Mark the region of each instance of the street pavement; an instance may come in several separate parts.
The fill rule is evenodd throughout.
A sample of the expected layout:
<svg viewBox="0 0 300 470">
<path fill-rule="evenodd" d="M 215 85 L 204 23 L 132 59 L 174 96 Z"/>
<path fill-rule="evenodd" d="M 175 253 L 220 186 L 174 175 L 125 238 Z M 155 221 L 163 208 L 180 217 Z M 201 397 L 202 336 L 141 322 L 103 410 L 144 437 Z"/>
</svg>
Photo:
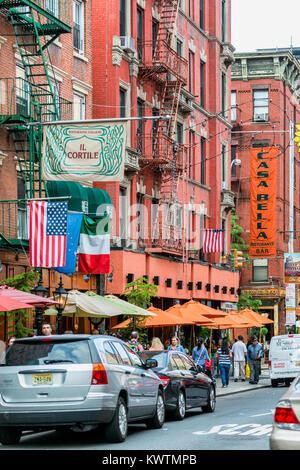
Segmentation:
<svg viewBox="0 0 300 470">
<path fill-rule="evenodd" d="M 262 363 L 261 366 L 261 373 L 258 384 L 250 384 L 247 378 L 245 382 L 239 381 L 234 383 L 234 377 L 230 375 L 230 379 L 228 387 L 222 389 L 222 383 L 220 377 L 216 377 L 216 393 L 217 397 L 219 397 L 248 391 L 263 388 L 270 387 L 271 383 L 269 371 L 268 364 Z"/>
</svg>

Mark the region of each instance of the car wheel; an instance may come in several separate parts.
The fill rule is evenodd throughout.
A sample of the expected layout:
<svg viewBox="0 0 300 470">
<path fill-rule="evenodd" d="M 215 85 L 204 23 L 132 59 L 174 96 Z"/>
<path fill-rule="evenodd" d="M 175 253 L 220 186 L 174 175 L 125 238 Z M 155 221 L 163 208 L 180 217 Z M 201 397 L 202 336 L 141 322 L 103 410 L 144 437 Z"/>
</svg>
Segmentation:
<svg viewBox="0 0 300 470">
<path fill-rule="evenodd" d="M 146 421 L 146 424 L 149 429 L 157 429 L 162 427 L 164 423 L 165 419 L 165 405 L 163 395 L 161 390 L 159 390 L 157 400 L 155 412 L 154 416 L 150 419 Z"/>
<path fill-rule="evenodd" d="M 285 386 L 289 387 L 291 383 L 290 379 L 285 379 Z"/>
<path fill-rule="evenodd" d="M 125 402 L 123 398 L 119 396 L 117 407 L 113 418 L 111 423 L 107 424 L 105 430 L 105 434 L 107 439 L 111 442 L 122 442 L 126 439 L 128 427 L 128 421 L 127 410 Z"/>
<path fill-rule="evenodd" d="M 18 444 L 20 440 L 22 432 L 17 429 L 11 428 L 0 428 L 0 441 L 2 445 L 11 445 Z"/>
<path fill-rule="evenodd" d="M 183 420 L 185 416 L 186 412 L 186 401 L 184 393 L 182 390 L 180 390 L 177 399 L 176 408 L 174 412 L 171 413 L 172 418 L 176 420 Z"/>
<path fill-rule="evenodd" d="M 271 385 L 273 388 L 278 386 L 278 382 L 277 379 L 271 379 Z"/>
<path fill-rule="evenodd" d="M 202 406 L 202 410 L 205 412 L 207 412 L 211 413 L 215 411 L 216 401 L 216 395 L 215 390 L 213 386 L 212 386 L 209 388 L 207 400 L 207 404 L 206 406 Z"/>
</svg>

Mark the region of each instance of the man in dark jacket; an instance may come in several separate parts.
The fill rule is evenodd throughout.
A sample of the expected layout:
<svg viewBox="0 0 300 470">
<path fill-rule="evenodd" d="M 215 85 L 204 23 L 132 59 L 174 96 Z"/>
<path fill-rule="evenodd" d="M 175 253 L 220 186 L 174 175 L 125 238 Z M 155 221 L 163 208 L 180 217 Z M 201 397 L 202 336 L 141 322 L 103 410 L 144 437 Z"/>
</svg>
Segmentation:
<svg viewBox="0 0 300 470">
<path fill-rule="evenodd" d="M 253 335 L 251 343 L 248 347 L 247 354 L 248 352 L 248 361 L 250 369 L 250 379 L 249 383 L 252 384 L 257 384 L 259 380 L 260 368 L 260 361 L 264 354 L 264 351 L 262 346 L 258 341 L 257 337 Z"/>
</svg>

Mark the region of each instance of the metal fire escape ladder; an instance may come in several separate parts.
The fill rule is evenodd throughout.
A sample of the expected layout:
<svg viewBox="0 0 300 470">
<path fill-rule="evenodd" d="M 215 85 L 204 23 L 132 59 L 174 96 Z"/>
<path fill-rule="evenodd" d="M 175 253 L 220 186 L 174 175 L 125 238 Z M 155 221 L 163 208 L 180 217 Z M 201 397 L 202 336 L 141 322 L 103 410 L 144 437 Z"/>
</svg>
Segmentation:
<svg viewBox="0 0 300 470">
<path fill-rule="evenodd" d="M 59 96 L 55 74 L 50 59 L 48 47 L 60 34 L 70 32 L 72 28 L 58 18 L 59 11 L 68 3 L 60 1 L 57 4 L 57 17 L 55 12 L 49 11 L 48 7 L 52 3 L 45 0 L 0 0 L 0 12 L 9 19 L 13 27 L 17 45 L 24 69 L 28 90 L 29 97 L 27 122 L 42 122 L 60 119 Z M 18 158 L 20 171 L 28 189 L 30 198 L 36 197 L 36 192 L 40 198 L 42 192 L 41 166 L 42 144 L 42 133 L 41 126 L 29 126 L 24 122 L 10 126 L 11 133 Z"/>
</svg>

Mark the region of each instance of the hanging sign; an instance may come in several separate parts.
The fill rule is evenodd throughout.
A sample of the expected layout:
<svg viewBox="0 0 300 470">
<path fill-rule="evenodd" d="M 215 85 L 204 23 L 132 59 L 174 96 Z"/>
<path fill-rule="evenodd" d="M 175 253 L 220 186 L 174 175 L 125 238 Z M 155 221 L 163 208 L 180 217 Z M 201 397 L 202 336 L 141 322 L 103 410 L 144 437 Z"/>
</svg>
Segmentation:
<svg viewBox="0 0 300 470">
<path fill-rule="evenodd" d="M 276 201 L 277 179 L 277 167 L 278 147 L 270 147 L 266 148 L 255 148 L 251 149 L 251 163 L 250 184 L 251 188 L 250 203 L 251 210 L 250 221 L 250 235 L 249 254 L 250 258 L 263 258 L 276 256 Z"/>
<path fill-rule="evenodd" d="M 125 144 L 126 136 L 126 121 L 106 121 L 108 122 L 77 124 L 57 124 L 45 125 L 44 130 L 42 161 L 42 172 L 44 180 L 64 180 L 80 182 L 81 181 L 121 181 L 124 177 Z"/>
<path fill-rule="evenodd" d="M 300 283 L 300 253 L 285 253 L 284 256 L 284 269 L 285 283 Z"/>
<path fill-rule="evenodd" d="M 295 325 L 296 321 L 296 293 L 295 284 L 286 284 L 286 320 L 285 324 L 288 325 Z"/>
</svg>

